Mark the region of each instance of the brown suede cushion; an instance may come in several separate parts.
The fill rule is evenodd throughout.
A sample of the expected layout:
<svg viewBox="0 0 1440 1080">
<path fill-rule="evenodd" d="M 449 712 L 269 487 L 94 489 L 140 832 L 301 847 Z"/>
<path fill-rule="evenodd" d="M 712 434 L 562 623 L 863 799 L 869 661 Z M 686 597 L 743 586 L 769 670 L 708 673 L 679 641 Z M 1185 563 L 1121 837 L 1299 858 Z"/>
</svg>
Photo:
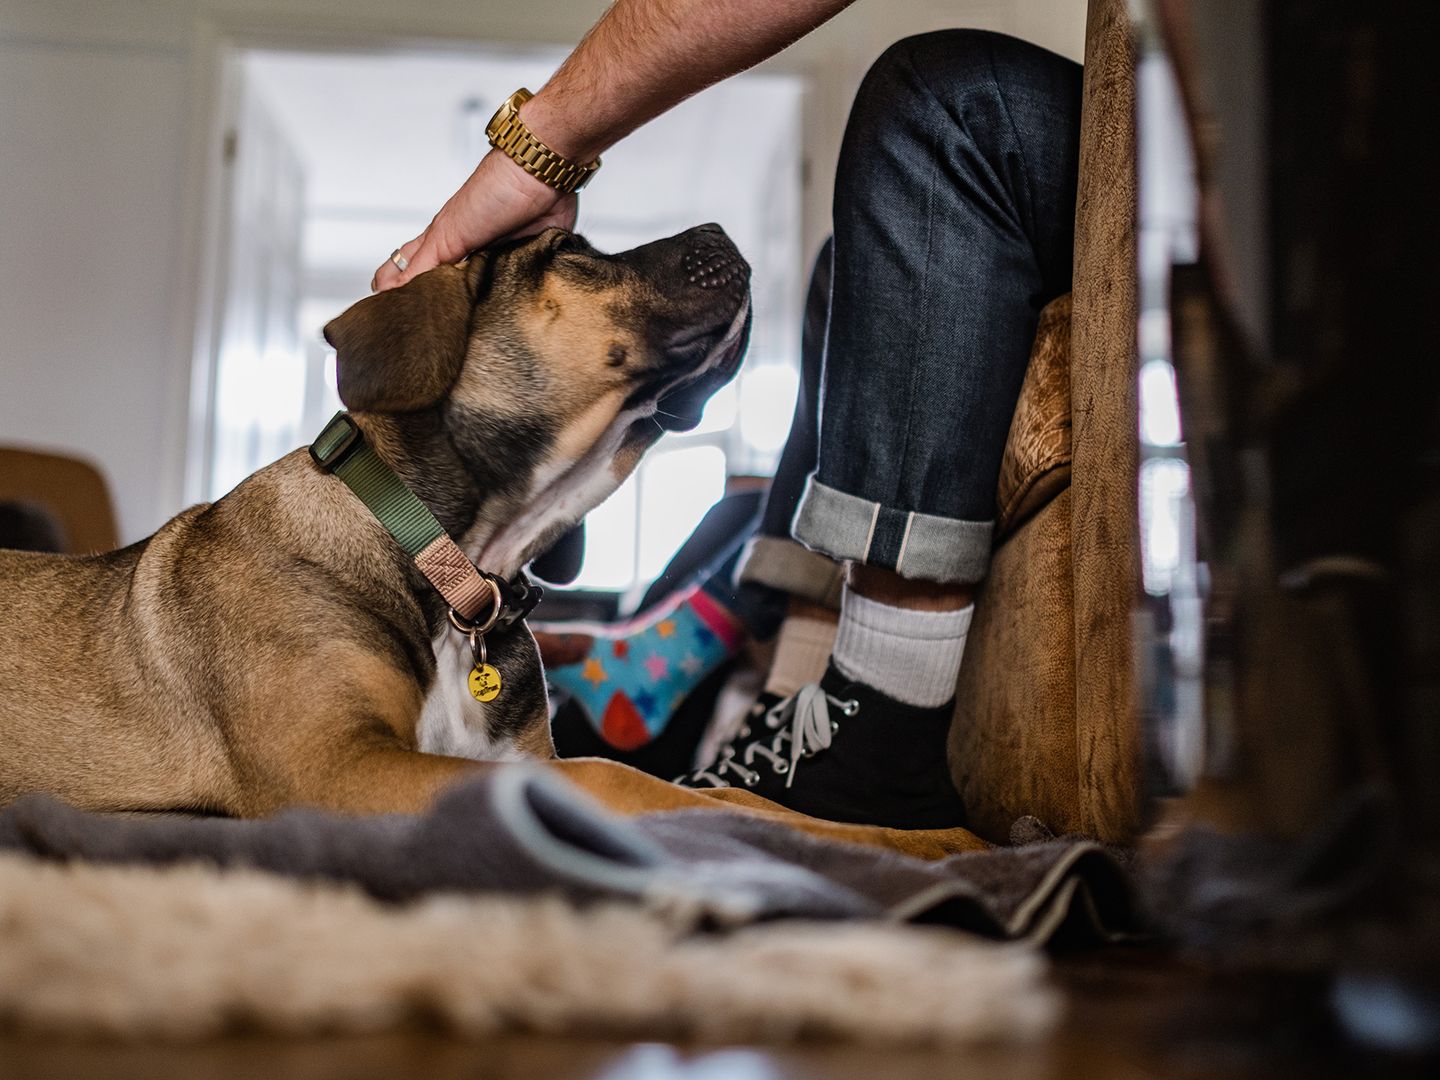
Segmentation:
<svg viewBox="0 0 1440 1080">
<path fill-rule="evenodd" d="M 998 547 L 1019 527 L 1059 493 L 1070 481 L 1071 447 L 1070 384 L 1070 347 L 1071 297 L 1067 294 L 1051 302 L 1041 313 L 1032 352 L 1006 444 L 997 489 L 997 513 L 995 542 Z"/>
</svg>

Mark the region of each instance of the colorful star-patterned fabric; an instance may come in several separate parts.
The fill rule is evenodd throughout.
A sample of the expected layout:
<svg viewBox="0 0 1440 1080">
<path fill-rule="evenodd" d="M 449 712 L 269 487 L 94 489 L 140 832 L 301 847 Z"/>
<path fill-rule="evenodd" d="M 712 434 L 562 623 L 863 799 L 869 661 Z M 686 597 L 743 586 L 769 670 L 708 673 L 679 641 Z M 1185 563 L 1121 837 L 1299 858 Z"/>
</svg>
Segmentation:
<svg viewBox="0 0 1440 1080">
<path fill-rule="evenodd" d="M 583 628 L 595 638 L 588 654 L 581 662 L 546 671 L 551 684 L 569 693 L 586 712 L 592 724 L 606 741 L 620 750 L 635 750 L 660 734 L 676 708 L 713 670 L 739 650 L 744 636 L 737 618 L 699 585 L 637 621 L 604 628 Z M 568 633 L 580 628 L 566 627 Z"/>
</svg>

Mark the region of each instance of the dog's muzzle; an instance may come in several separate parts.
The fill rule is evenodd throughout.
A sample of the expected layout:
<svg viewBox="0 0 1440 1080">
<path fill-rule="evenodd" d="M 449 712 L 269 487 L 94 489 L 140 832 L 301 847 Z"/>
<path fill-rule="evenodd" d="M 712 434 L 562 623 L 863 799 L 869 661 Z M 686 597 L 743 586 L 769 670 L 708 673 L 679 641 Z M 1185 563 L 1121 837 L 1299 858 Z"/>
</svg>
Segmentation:
<svg viewBox="0 0 1440 1080">
<path fill-rule="evenodd" d="M 752 321 L 751 306 L 747 295 L 730 330 L 716 347 L 696 376 L 661 397 L 654 420 L 666 431 L 683 432 L 693 430 L 700 423 L 706 403 L 715 392 L 734 377 L 744 356 Z"/>
<path fill-rule="evenodd" d="M 749 288 L 751 268 L 719 225 L 705 225 L 692 230 L 689 244 L 679 263 L 687 286 L 703 292 L 723 305 L 728 300 L 735 306 L 729 323 L 719 329 L 701 333 L 697 338 L 705 338 L 706 355 L 692 375 L 660 399 L 656 420 L 666 431 L 690 431 L 699 424 L 706 403 L 711 395 L 734 376 L 744 355 L 752 320 Z"/>
</svg>

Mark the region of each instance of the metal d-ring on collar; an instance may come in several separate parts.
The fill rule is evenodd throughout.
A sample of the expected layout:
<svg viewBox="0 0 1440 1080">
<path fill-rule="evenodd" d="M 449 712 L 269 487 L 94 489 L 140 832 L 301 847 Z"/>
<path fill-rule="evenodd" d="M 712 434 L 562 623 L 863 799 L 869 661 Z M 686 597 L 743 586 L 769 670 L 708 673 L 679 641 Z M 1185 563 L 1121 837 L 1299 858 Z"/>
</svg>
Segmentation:
<svg viewBox="0 0 1440 1080">
<path fill-rule="evenodd" d="M 504 607 L 499 589 L 493 580 L 487 578 L 493 603 L 490 613 L 485 620 L 472 622 L 464 618 L 452 607 L 448 609 L 448 618 L 453 628 L 465 635 L 468 639 L 475 667 L 480 670 L 488 663 L 488 652 L 485 641 L 485 636 L 499 621 Z"/>
<path fill-rule="evenodd" d="M 544 588 L 532 582 L 522 571 L 509 581 L 481 570 L 481 576 L 489 587 L 491 607 L 485 618 L 467 619 L 452 607 L 448 615 L 451 625 L 462 633 L 469 634 L 472 629 L 484 634 L 501 624 L 506 628 L 527 617 L 543 598 Z"/>
<path fill-rule="evenodd" d="M 451 624 L 457 631 L 472 637 L 477 634 L 482 636 L 490 631 L 499 621 L 505 609 L 500 589 L 492 578 L 485 577 L 485 582 L 489 589 L 492 607 L 485 619 L 467 619 L 458 613 L 454 607 L 448 608 L 448 617 Z"/>
<path fill-rule="evenodd" d="M 489 587 L 491 607 L 484 619 L 468 620 L 452 607 L 448 609 L 448 619 L 453 628 L 467 636 L 476 668 L 483 668 L 488 661 L 488 652 L 484 636 L 503 622 L 506 628 L 525 618 L 538 603 L 544 593 L 541 587 L 529 581 L 523 573 L 518 574 L 515 580 L 508 582 L 481 571 L 482 576 Z"/>
</svg>

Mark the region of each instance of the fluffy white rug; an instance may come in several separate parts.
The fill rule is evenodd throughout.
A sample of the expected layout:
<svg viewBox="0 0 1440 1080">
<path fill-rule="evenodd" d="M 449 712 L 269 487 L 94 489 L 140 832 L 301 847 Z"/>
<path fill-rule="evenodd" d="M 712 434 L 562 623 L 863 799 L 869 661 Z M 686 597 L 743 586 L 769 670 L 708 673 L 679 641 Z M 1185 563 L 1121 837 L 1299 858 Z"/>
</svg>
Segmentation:
<svg viewBox="0 0 1440 1080">
<path fill-rule="evenodd" d="M 782 923 L 723 934 L 696 933 L 687 915 L 614 907 L 578 909 L 562 901 L 442 895 L 404 908 L 381 905 L 352 888 L 306 885 L 256 872 L 222 872 L 195 866 L 163 869 L 54 864 L 0 855 L 0 1025 L 27 1029 L 144 1038 L 196 1039 L 236 1029 L 289 1033 L 377 1032 L 422 1019 L 477 1037 L 503 1031 L 773 1042 L 804 1038 L 916 1043 L 1032 1039 L 1048 1033 L 1059 1015 L 1058 994 L 1046 984 L 1044 958 L 1019 946 L 990 944 L 952 931 L 883 925 Z"/>
</svg>

